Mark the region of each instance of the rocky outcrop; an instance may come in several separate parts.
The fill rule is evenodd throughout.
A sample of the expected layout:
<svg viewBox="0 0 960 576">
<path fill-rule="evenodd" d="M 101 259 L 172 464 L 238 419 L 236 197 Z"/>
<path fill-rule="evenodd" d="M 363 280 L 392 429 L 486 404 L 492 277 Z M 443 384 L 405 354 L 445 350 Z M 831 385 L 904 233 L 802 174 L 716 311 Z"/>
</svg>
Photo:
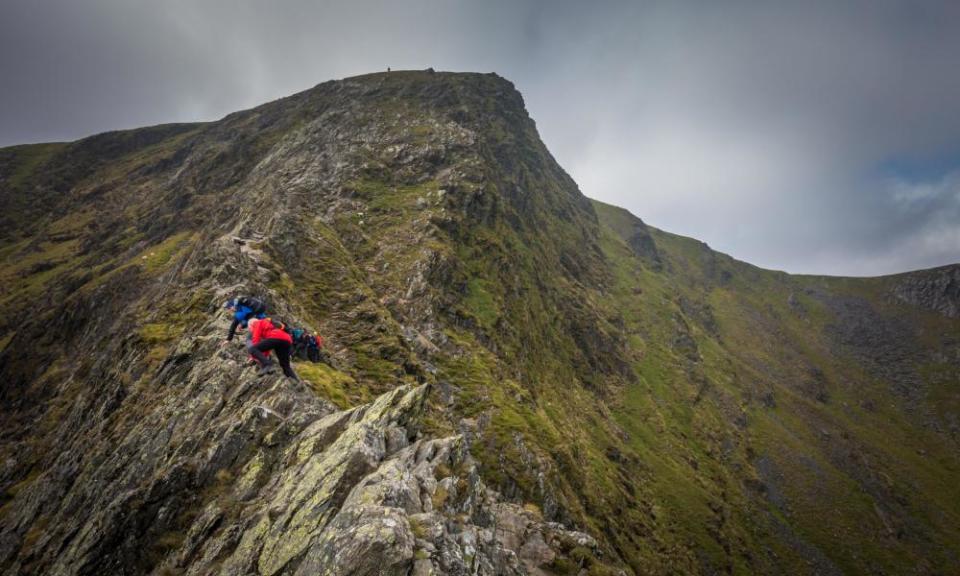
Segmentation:
<svg viewBox="0 0 960 576">
<path fill-rule="evenodd" d="M 578 545 L 597 550 L 593 538 L 541 520 L 537 515 L 514 504 L 500 502 L 497 494 L 484 485 L 462 436 L 428 440 L 418 436 L 418 421 L 430 387 L 399 386 L 366 405 L 339 412 L 304 388 L 285 379 L 257 380 L 252 370 L 240 367 L 232 352 L 225 352 L 227 368 L 211 375 L 208 364 L 200 363 L 178 385 L 194 400 L 180 404 L 171 401 L 135 426 L 112 453 L 63 453 L 61 460 L 68 460 L 25 485 L 0 525 L 0 550 L 4 574 L 38 573 L 64 575 L 95 573 L 134 574 L 150 572 L 176 574 L 534 574 Z"/>
<path fill-rule="evenodd" d="M 906 274 L 893 286 L 892 291 L 893 296 L 902 302 L 939 313 L 950 318 L 960 318 L 960 264 Z"/>
<path fill-rule="evenodd" d="M 664 265 L 654 239 L 649 228 L 641 220 L 637 219 L 632 234 L 627 240 L 628 245 L 637 257 L 647 263 L 655 270 L 661 270 Z"/>
</svg>

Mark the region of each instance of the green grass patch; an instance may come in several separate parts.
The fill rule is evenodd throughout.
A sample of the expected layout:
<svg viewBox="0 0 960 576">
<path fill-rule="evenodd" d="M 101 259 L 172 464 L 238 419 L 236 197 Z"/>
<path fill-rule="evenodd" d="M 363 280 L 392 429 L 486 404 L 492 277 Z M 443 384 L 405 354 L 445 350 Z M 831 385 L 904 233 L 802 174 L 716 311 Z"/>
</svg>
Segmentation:
<svg viewBox="0 0 960 576">
<path fill-rule="evenodd" d="M 163 271 L 170 263 L 174 261 L 189 248 L 190 244 L 195 236 L 190 232 L 182 232 L 171 236 L 160 243 L 144 250 L 135 262 L 139 263 L 146 272 L 153 274 Z"/>
<path fill-rule="evenodd" d="M 143 341 L 149 344 L 159 344 L 169 342 L 181 334 L 182 329 L 172 324 L 162 323 L 149 323 L 141 325 L 138 330 L 138 334 Z"/>
<path fill-rule="evenodd" d="M 488 281 L 480 278 L 472 278 L 468 281 L 467 290 L 467 294 L 463 301 L 465 307 L 485 328 L 492 328 L 497 319 L 500 314 L 500 307 L 497 303 L 495 297 L 491 291 L 487 289 Z"/>
<path fill-rule="evenodd" d="M 344 409 L 367 402 L 370 398 L 366 390 L 358 386 L 354 378 L 347 374 L 322 363 L 296 362 L 293 365 L 296 373 L 303 379 L 308 382 L 318 395 L 328 400 L 339 408 Z"/>
</svg>

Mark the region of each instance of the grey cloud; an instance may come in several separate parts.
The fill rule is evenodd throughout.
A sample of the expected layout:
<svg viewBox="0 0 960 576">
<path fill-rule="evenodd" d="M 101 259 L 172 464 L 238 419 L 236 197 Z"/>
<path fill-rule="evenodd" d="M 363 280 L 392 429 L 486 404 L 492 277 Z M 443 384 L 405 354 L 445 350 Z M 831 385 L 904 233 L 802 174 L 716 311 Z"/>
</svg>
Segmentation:
<svg viewBox="0 0 960 576">
<path fill-rule="evenodd" d="M 882 166 L 895 159 L 934 157 L 960 145 L 960 78 L 954 61 L 960 52 L 960 3 L 843 2 L 760 3 L 750 2 L 570 2 L 431 0 L 362 2 L 148 1 L 34 2 L 11 0 L 0 9 L 0 144 L 74 138 L 103 130 L 172 121 L 207 120 L 335 78 L 392 67 L 495 71 L 517 83 L 548 145 L 589 196 L 622 205 L 654 225 L 705 240 L 716 248 L 759 265 L 796 272 L 878 274 L 960 261 L 960 215 L 952 191 L 960 165 L 917 177 L 885 173 Z"/>
</svg>

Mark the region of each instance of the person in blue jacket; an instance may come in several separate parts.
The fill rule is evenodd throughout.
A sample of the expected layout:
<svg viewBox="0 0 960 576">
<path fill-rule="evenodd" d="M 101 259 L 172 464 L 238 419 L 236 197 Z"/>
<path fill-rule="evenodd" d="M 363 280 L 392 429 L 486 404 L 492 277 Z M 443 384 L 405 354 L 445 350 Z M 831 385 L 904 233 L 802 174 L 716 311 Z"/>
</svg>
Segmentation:
<svg viewBox="0 0 960 576">
<path fill-rule="evenodd" d="M 226 302 L 225 307 L 235 313 L 226 339 L 227 343 L 232 340 L 236 332 L 238 326 L 246 328 L 249 321 L 254 318 L 261 319 L 266 318 L 266 306 L 259 298 L 243 296 L 231 299 Z"/>
</svg>

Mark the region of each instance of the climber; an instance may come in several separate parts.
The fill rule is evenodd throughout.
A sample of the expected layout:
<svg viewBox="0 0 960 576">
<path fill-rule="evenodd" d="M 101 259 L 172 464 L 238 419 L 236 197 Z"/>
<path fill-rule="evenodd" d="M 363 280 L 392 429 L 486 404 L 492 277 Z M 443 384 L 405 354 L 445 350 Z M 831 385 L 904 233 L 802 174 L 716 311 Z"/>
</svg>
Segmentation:
<svg viewBox="0 0 960 576">
<path fill-rule="evenodd" d="M 298 327 L 292 329 L 291 334 L 293 342 L 292 355 L 294 358 L 307 359 L 306 346 L 306 337 L 309 333 L 303 328 Z"/>
<path fill-rule="evenodd" d="M 292 337 L 284 328 L 284 323 L 267 318 L 251 320 L 250 324 L 251 344 L 249 351 L 261 366 L 259 375 L 273 373 L 273 364 L 269 357 L 269 352 L 274 351 L 285 376 L 295 381 L 299 381 L 290 364 L 290 357 L 292 345 Z"/>
<path fill-rule="evenodd" d="M 324 340 L 318 333 L 315 333 L 307 339 L 307 355 L 309 362 L 318 363 L 321 361 L 321 349 L 323 348 Z M 325 362 L 329 364 L 329 360 Z"/>
<path fill-rule="evenodd" d="M 249 321 L 253 318 L 265 318 L 266 314 L 266 306 L 263 301 L 257 298 L 244 296 L 231 299 L 226 302 L 225 307 L 234 312 L 234 317 L 228 332 L 226 342 L 232 341 L 238 326 L 246 328 Z"/>
<path fill-rule="evenodd" d="M 323 345 L 323 338 L 317 333 L 311 333 L 307 330 L 303 328 L 295 328 L 292 330 L 293 346 L 293 357 L 311 361 L 315 363 L 320 362 L 320 349 Z"/>
</svg>

